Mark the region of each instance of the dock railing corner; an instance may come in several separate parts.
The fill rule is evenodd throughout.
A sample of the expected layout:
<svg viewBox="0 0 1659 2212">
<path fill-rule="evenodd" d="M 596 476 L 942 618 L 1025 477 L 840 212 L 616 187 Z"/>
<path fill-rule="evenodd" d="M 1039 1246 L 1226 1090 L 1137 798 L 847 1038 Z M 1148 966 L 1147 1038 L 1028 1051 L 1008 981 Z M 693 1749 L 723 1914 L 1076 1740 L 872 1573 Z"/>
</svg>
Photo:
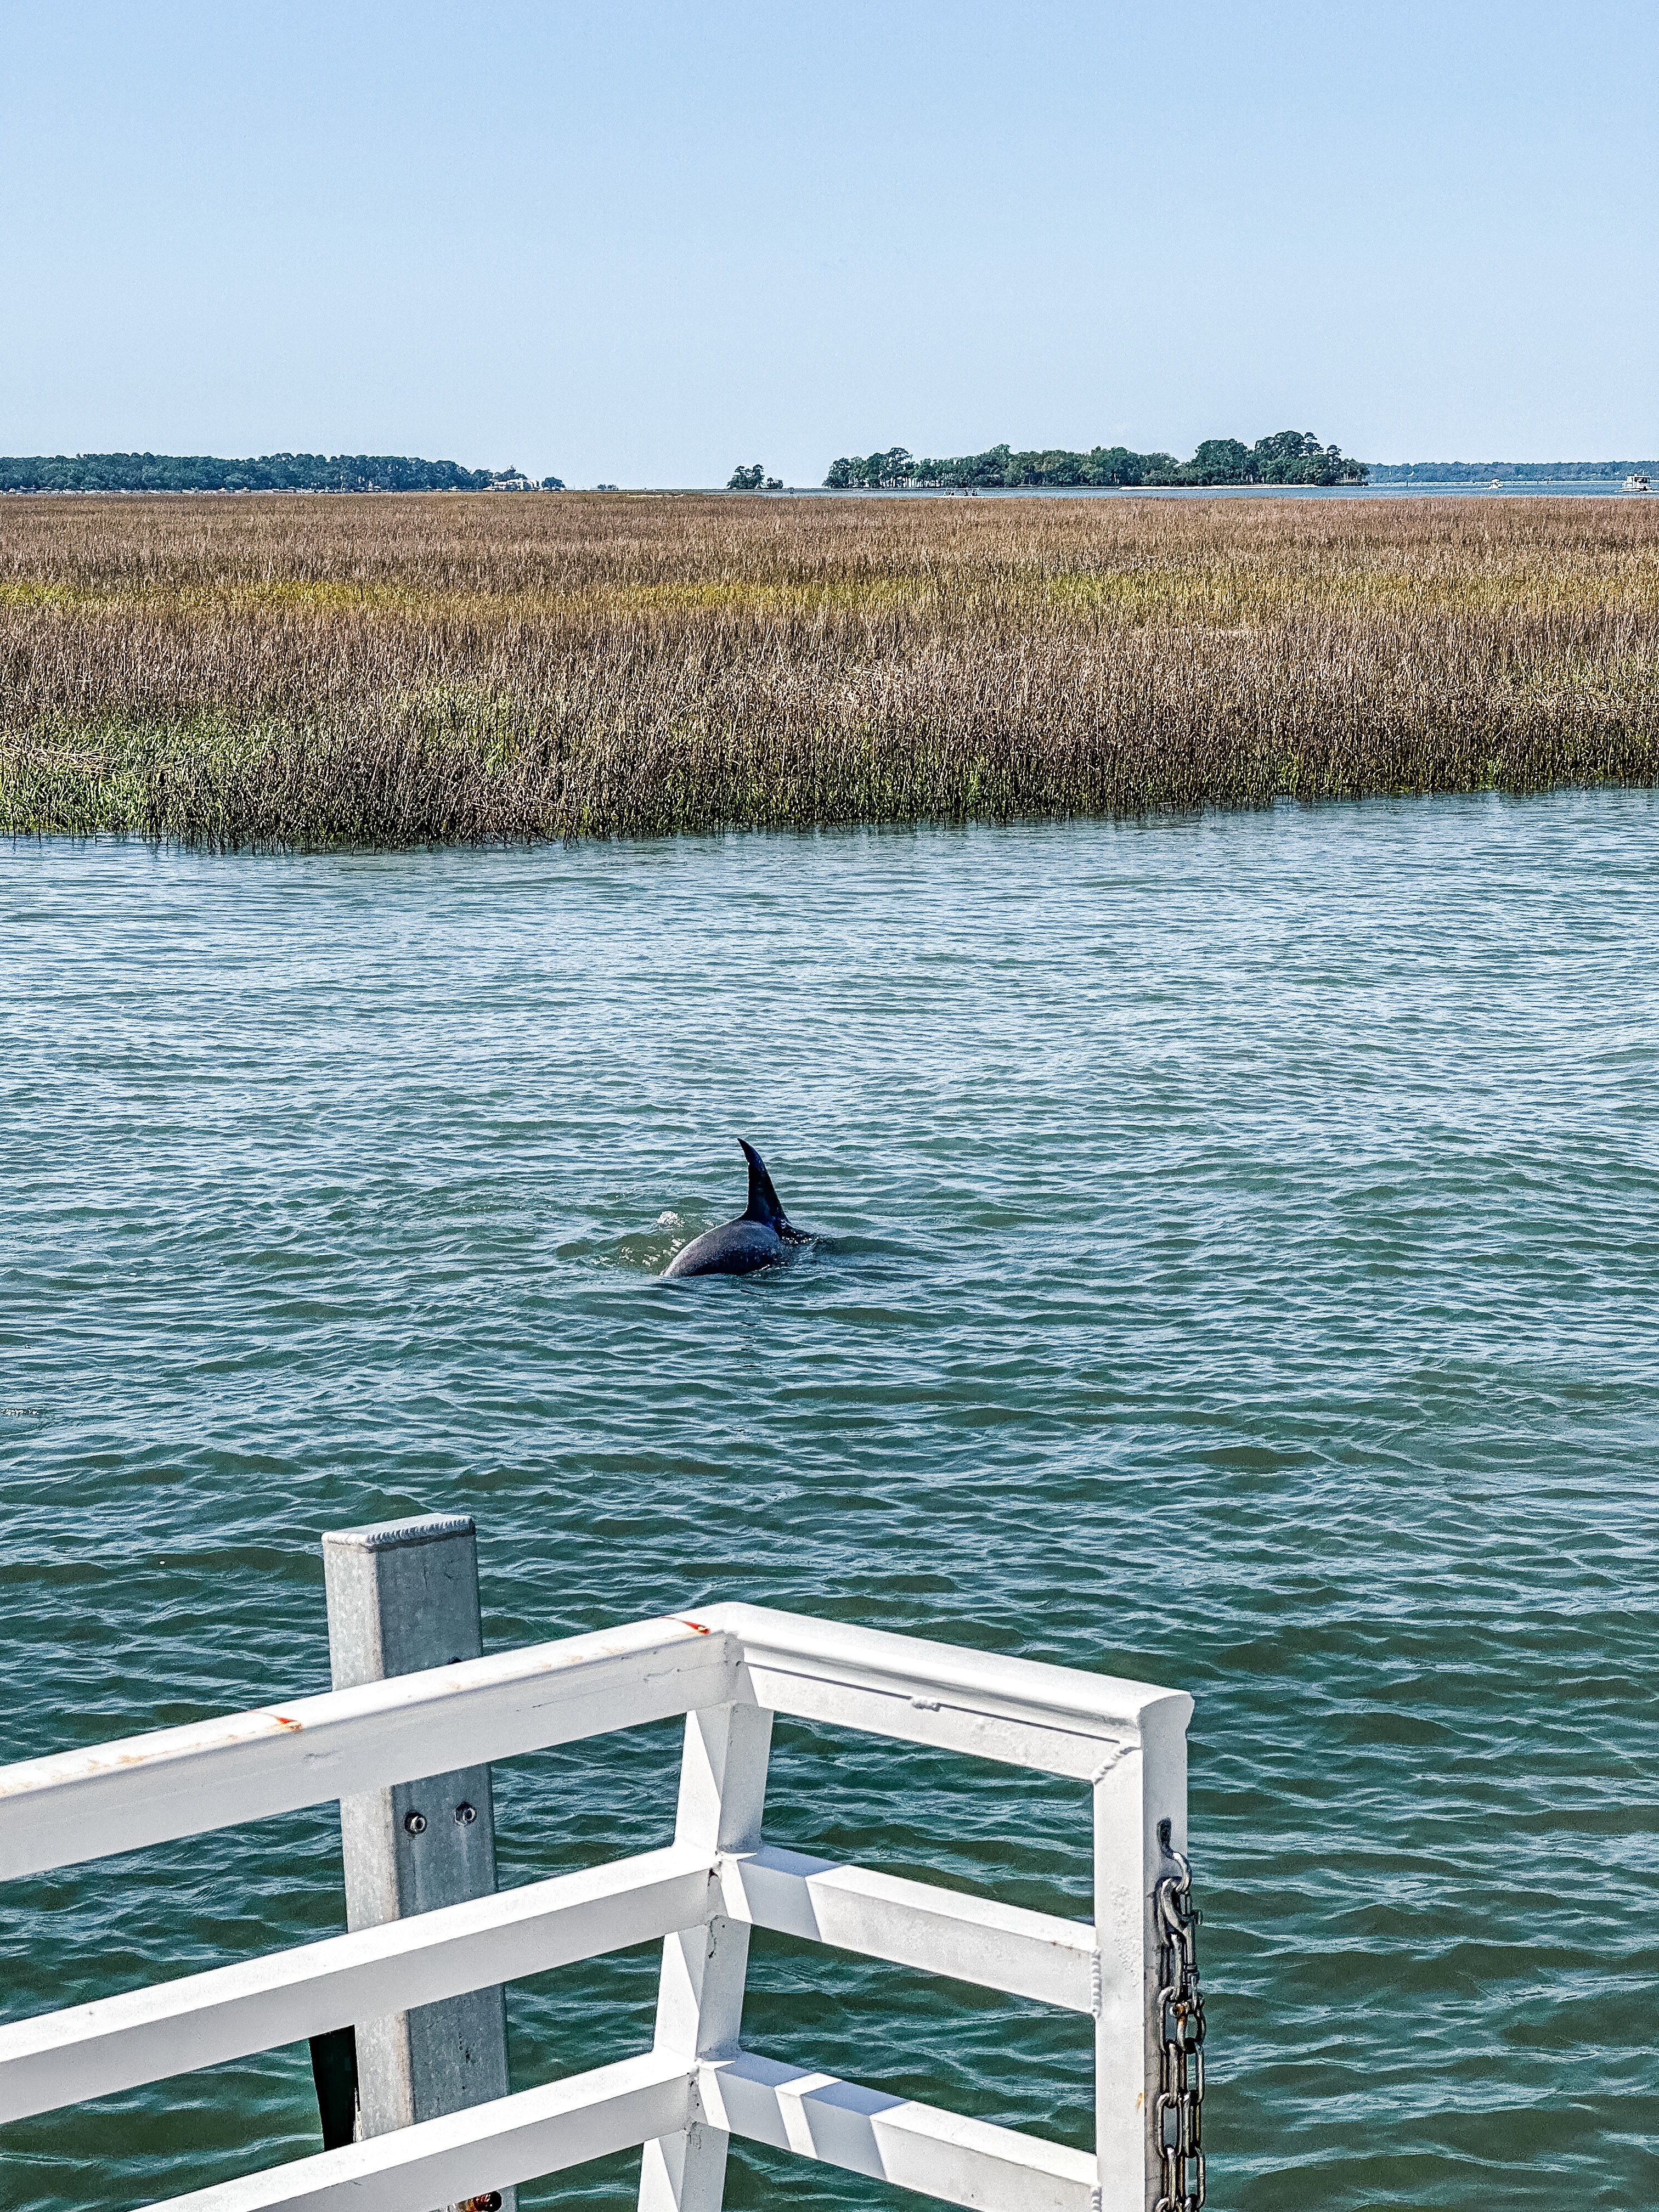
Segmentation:
<svg viewBox="0 0 1659 2212">
<path fill-rule="evenodd" d="M 735 1602 L 486 1656 L 480 1649 L 473 1524 L 456 1515 L 331 1534 L 325 1545 L 333 1689 L 326 1693 L 0 1770 L 0 1875 L 14 1877 L 341 1797 L 349 1932 L 0 2028 L 0 2121 L 73 2104 L 308 2038 L 325 2117 L 321 2153 L 168 2201 L 177 2212 L 404 2212 L 413 2203 L 506 2207 L 514 2185 L 629 2148 L 641 2148 L 641 2212 L 719 2212 L 733 2134 L 987 2212 L 1192 2212 L 1202 2204 L 1202 2034 L 1186 1850 L 1186 1726 L 1193 1705 L 1184 1692 Z M 740 2040 L 750 1930 L 757 1926 L 1060 2007 L 1092 2020 L 1096 2057 L 1096 2144 L 1090 2153 L 827 2075 L 749 2053 Z M 1093 1830 L 1094 1917 L 1079 1922 L 792 1850 L 765 1832 L 766 1778 L 775 1713 L 1066 1777 L 1089 1790 Z M 678 1714 L 685 1722 L 674 1841 L 666 1850 L 495 1891 L 489 1763 Z M 618 2063 L 513 2094 L 507 2085 L 503 1984 L 649 1939 L 663 1944 L 652 2046 Z"/>
</svg>

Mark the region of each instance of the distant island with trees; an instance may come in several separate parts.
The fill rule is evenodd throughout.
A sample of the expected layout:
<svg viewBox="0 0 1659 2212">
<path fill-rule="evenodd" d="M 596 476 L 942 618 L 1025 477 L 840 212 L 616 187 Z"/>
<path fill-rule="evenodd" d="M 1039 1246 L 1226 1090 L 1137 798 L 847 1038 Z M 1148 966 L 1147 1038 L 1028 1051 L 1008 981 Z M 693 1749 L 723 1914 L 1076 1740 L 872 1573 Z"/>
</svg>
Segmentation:
<svg viewBox="0 0 1659 2212">
<path fill-rule="evenodd" d="M 1466 462 L 1421 462 L 1370 465 L 1370 473 L 1372 482 L 1389 484 L 1521 483 L 1618 481 L 1633 475 L 1659 473 L 1659 462 L 1647 461 Z"/>
<path fill-rule="evenodd" d="M 430 461 L 413 457 L 282 453 L 242 459 L 131 453 L 0 458 L 0 492 L 252 492 L 255 491 L 402 492 L 564 489 L 562 481 L 550 477 L 536 485 L 516 471 L 469 470 L 448 460 Z"/>
<path fill-rule="evenodd" d="M 979 454 L 943 459 L 916 458 L 902 447 L 834 461 L 824 486 L 838 491 L 923 488 L 968 490 L 1088 487 L 1322 486 L 1367 483 L 1385 486 L 1593 482 L 1659 476 L 1659 461 L 1359 463 L 1307 432 L 1283 431 L 1247 446 L 1231 438 L 1205 441 L 1185 463 L 1165 453 L 1139 453 L 1121 447 L 1018 452 L 1001 444 Z M 0 493 L 117 494 L 563 491 L 564 481 L 550 476 L 534 482 L 515 469 L 469 469 L 453 462 L 406 456 L 279 453 L 246 459 L 116 453 L 0 458 Z M 782 491 L 782 483 L 756 463 L 735 466 L 726 489 L 731 491 Z"/>
<path fill-rule="evenodd" d="M 1366 482 L 1367 467 L 1309 433 L 1283 430 L 1247 446 L 1234 439 L 1206 440 L 1187 463 L 1164 453 L 1137 453 L 1121 447 L 1096 447 L 1085 453 L 1058 450 L 1017 452 L 1002 444 L 979 454 L 940 459 L 916 459 L 901 446 L 862 458 L 838 458 L 824 479 L 825 489 L 869 489 L 926 486 L 962 489 L 1096 486 L 1207 486 L 1233 484 L 1291 484 L 1315 486 Z"/>
</svg>

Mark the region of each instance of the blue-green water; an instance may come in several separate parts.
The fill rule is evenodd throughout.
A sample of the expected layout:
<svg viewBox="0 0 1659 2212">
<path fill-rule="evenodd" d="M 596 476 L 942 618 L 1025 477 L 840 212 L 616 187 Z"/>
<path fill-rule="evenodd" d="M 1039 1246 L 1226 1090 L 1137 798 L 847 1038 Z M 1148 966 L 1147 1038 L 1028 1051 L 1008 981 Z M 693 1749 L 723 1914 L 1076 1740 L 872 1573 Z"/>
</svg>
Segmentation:
<svg viewBox="0 0 1659 2212">
<path fill-rule="evenodd" d="M 1211 2021 L 1212 2200 L 1221 2208 L 1638 2207 L 1655 2202 L 1655 1472 L 1659 1437 L 1659 801 L 1617 793 L 1294 810 L 1229 818 L 385 857 L 209 858 L 61 843 L 0 853 L 4 998 L 2 1750 L 13 1758 L 325 1686 L 319 1530 L 413 1510 L 465 1506 L 478 1516 L 488 1638 L 500 1646 L 732 1595 L 1177 1684 L 1195 1694 L 1191 1799 Z M 18 1885 L 0 1910 L 9 2017 L 339 1926 L 337 1838 L 327 1810 Z M 1087 2140 L 1085 2022 L 762 1937 L 745 2029 L 760 2047 L 1000 2118 Z M 783 1729 L 768 1813 L 773 1840 L 1085 1911 L 1085 1808 L 1063 1782 Z M 0 2132 L 7 2212 L 110 2212 L 317 2147 L 305 2054 L 294 2049 Z M 520 1761 L 499 1775 L 505 1880 L 518 1881 L 666 1839 L 673 1729 Z M 522 2085 L 645 2044 L 654 1970 L 644 1951 L 514 1989 L 514 2070 Z M 762 1145 L 789 1211 L 823 1242 L 775 1275 L 656 1286 L 672 1243 L 740 1204 L 739 1132 Z M 738 2148 L 732 2204 L 899 2204 L 915 2198 Z M 545 2183 L 526 2202 L 628 2204 L 631 2160 Z"/>
</svg>

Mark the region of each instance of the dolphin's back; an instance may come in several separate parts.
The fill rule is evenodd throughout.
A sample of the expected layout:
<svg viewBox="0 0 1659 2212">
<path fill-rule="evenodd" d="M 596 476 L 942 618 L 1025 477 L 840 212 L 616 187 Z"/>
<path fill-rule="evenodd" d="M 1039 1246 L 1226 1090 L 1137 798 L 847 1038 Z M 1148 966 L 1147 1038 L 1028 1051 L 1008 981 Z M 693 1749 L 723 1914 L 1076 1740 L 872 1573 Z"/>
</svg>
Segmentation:
<svg viewBox="0 0 1659 2212">
<path fill-rule="evenodd" d="M 788 1246 L 770 1225 L 743 1216 L 700 1235 L 677 1254 L 664 1272 L 664 1279 L 716 1273 L 743 1274 L 773 1264 L 785 1256 Z"/>
</svg>

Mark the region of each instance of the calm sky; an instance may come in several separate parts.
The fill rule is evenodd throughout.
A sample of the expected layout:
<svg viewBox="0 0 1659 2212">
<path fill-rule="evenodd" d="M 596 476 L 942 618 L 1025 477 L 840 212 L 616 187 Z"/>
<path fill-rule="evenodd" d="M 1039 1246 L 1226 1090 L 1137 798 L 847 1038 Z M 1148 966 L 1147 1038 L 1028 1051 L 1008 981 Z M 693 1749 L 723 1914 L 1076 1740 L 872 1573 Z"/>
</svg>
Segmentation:
<svg viewBox="0 0 1659 2212">
<path fill-rule="evenodd" d="M 1652 458 L 1659 449 L 1659 7 L 1644 4 L 82 4 L 0 3 L 0 451 L 403 452 L 627 485 L 721 483 L 738 459 L 810 484 L 836 456 L 901 442 L 919 453 L 1103 442 L 1188 453 L 1199 438 L 1304 428 L 1365 459 Z"/>
</svg>

